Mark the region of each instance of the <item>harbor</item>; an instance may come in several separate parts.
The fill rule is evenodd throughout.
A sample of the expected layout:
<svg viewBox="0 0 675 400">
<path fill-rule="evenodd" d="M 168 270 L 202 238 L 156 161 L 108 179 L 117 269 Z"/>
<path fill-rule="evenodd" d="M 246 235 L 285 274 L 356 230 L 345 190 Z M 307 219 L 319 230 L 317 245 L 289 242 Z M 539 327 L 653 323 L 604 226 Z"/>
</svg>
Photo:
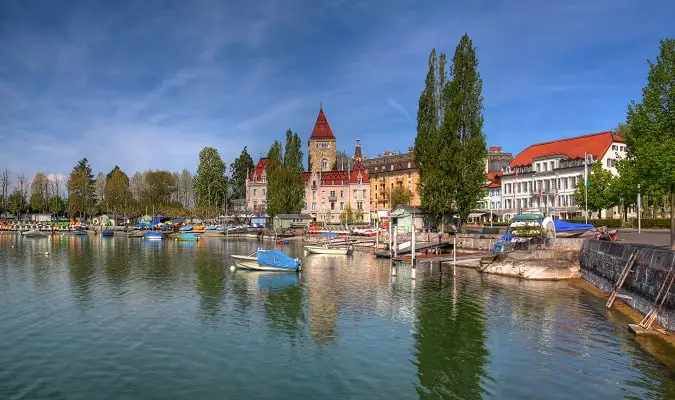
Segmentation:
<svg viewBox="0 0 675 400">
<path fill-rule="evenodd" d="M 655 339 L 636 339 L 625 327 L 631 320 L 606 308 L 604 300 L 568 281 L 539 282 L 482 274 L 472 268 L 427 267 L 419 257 L 416 279 L 411 279 L 409 268 L 402 266 L 392 276 L 392 260 L 376 258 L 372 253 L 357 251 L 352 256 L 304 255 L 301 242 L 292 242 L 280 250 L 302 261 L 301 273 L 272 273 L 232 270 L 232 254 L 250 254 L 262 245 L 257 240 L 208 237 L 195 243 L 167 240 L 156 242 L 119 237 L 57 235 L 46 239 L 30 239 L 7 231 L 0 234 L 0 304 L 4 305 L 0 314 L 0 354 L 0 388 L 7 397 L 44 398 L 57 391 L 76 399 L 89 397 L 94 388 L 81 382 L 95 382 L 99 398 L 121 398 L 132 392 L 135 396 L 197 398 L 231 397 L 260 398 L 361 398 L 375 392 L 387 398 L 536 398 L 527 383 L 536 380 L 538 393 L 547 393 L 547 398 L 671 398 L 675 393 L 675 381 L 670 373 L 675 367 L 675 353 Z M 259 385 L 260 370 L 266 371 L 266 385 Z M 657 349 L 658 357 L 646 349 Z"/>
</svg>

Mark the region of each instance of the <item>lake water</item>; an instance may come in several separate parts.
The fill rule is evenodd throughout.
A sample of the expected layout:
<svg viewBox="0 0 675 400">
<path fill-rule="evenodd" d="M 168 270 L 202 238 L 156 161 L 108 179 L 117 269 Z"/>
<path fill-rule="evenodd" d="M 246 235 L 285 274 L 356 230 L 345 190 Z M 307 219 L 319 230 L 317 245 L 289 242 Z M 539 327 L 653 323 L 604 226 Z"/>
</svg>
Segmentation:
<svg viewBox="0 0 675 400">
<path fill-rule="evenodd" d="M 566 282 L 530 282 L 479 274 L 473 270 L 459 268 L 455 279 L 448 269 L 419 268 L 415 282 L 404 267 L 392 279 L 387 261 L 376 261 L 371 255 L 303 257 L 303 274 L 264 274 L 230 270 L 230 254 L 251 253 L 259 243 L 208 238 L 196 244 L 167 240 L 157 243 L 122 237 L 113 238 L 60 236 L 48 239 L 31 239 L 0 232 L 0 399 L 444 399 L 453 398 L 546 399 L 675 398 L 675 372 L 645 350 L 627 330 L 621 316 L 607 314 L 602 300 Z M 302 256 L 301 246 L 283 248 L 294 256 Z M 651 344 L 667 358 L 670 347 Z"/>
</svg>

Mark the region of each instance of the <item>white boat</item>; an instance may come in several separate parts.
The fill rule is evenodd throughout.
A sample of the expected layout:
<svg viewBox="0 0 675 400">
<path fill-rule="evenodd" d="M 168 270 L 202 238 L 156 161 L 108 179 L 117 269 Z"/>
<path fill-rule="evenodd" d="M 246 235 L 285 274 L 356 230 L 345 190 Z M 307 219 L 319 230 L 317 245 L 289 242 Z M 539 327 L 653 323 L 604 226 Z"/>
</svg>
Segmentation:
<svg viewBox="0 0 675 400">
<path fill-rule="evenodd" d="M 49 235 L 45 233 L 38 230 L 28 230 L 30 231 L 25 231 L 21 233 L 22 236 L 29 237 L 46 237 Z"/>
<path fill-rule="evenodd" d="M 325 246 L 308 245 L 304 247 L 305 251 L 311 254 L 337 255 L 346 255 L 350 252 L 348 247 L 331 247 Z"/>
<path fill-rule="evenodd" d="M 263 271 L 299 271 L 301 267 L 299 259 L 293 259 L 278 250 L 259 250 L 249 256 L 237 255 L 231 255 L 237 268 L 250 270 Z M 260 263 L 261 260 L 268 260 L 268 261 Z"/>
</svg>

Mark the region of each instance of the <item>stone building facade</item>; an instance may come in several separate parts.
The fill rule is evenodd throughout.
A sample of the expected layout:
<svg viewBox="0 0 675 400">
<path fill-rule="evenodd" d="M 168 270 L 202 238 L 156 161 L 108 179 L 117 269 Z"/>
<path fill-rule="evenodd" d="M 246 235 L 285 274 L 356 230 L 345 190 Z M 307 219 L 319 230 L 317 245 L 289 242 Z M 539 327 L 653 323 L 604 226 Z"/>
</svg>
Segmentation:
<svg viewBox="0 0 675 400">
<path fill-rule="evenodd" d="M 372 211 L 382 211 L 391 209 L 391 191 L 397 188 L 402 188 L 411 192 L 410 206 L 419 207 L 421 203 L 420 195 L 418 190 L 419 178 L 419 171 L 415 165 L 413 158 L 414 147 L 409 147 L 408 152 L 404 154 L 388 152 L 379 155 L 375 158 L 367 159 L 363 161 L 363 167 L 370 178 L 370 206 Z"/>
</svg>

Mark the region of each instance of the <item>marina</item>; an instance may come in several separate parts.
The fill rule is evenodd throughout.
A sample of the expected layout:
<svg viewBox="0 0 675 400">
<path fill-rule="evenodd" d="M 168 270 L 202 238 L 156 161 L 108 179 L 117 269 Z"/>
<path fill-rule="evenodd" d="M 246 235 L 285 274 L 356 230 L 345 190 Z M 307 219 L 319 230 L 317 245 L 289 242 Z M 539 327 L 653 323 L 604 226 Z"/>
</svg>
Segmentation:
<svg viewBox="0 0 675 400">
<path fill-rule="evenodd" d="M 303 244 L 292 242 L 281 251 L 302 261 L 302 272 L 261 272 L 232 269 L 235 254 L 251 254 L 262 244 L 254 240 L 229 240 L 209 237 L 197 242 L 136 240 L 125 237 L 57 235 L 36 241 L 13 233 L 0 233 L 0 355 L 0 391 L 9 397 L 48 398 L 56 391 L 71 399 L 128 397 L 129 392 L 136 398 L 365 398 L 503 398 L 536 399 L 546 392 L 546 398 L 671 398 L 675 396 L 674 349 L 651 337 L 637 338 L 626 329 L 629 319 L 605 308 L 605 300 L 569 282 L 539 282 L 482 274 L 471 268 L 428 268 L 419 257 L 416 279 L 411 279 L 409 266 L 393 268 L 389 261 L 358 250 L 353 256 L 303 255 Z M 270 370 L 262 386 L 253 371 Z"/>
</svg>

